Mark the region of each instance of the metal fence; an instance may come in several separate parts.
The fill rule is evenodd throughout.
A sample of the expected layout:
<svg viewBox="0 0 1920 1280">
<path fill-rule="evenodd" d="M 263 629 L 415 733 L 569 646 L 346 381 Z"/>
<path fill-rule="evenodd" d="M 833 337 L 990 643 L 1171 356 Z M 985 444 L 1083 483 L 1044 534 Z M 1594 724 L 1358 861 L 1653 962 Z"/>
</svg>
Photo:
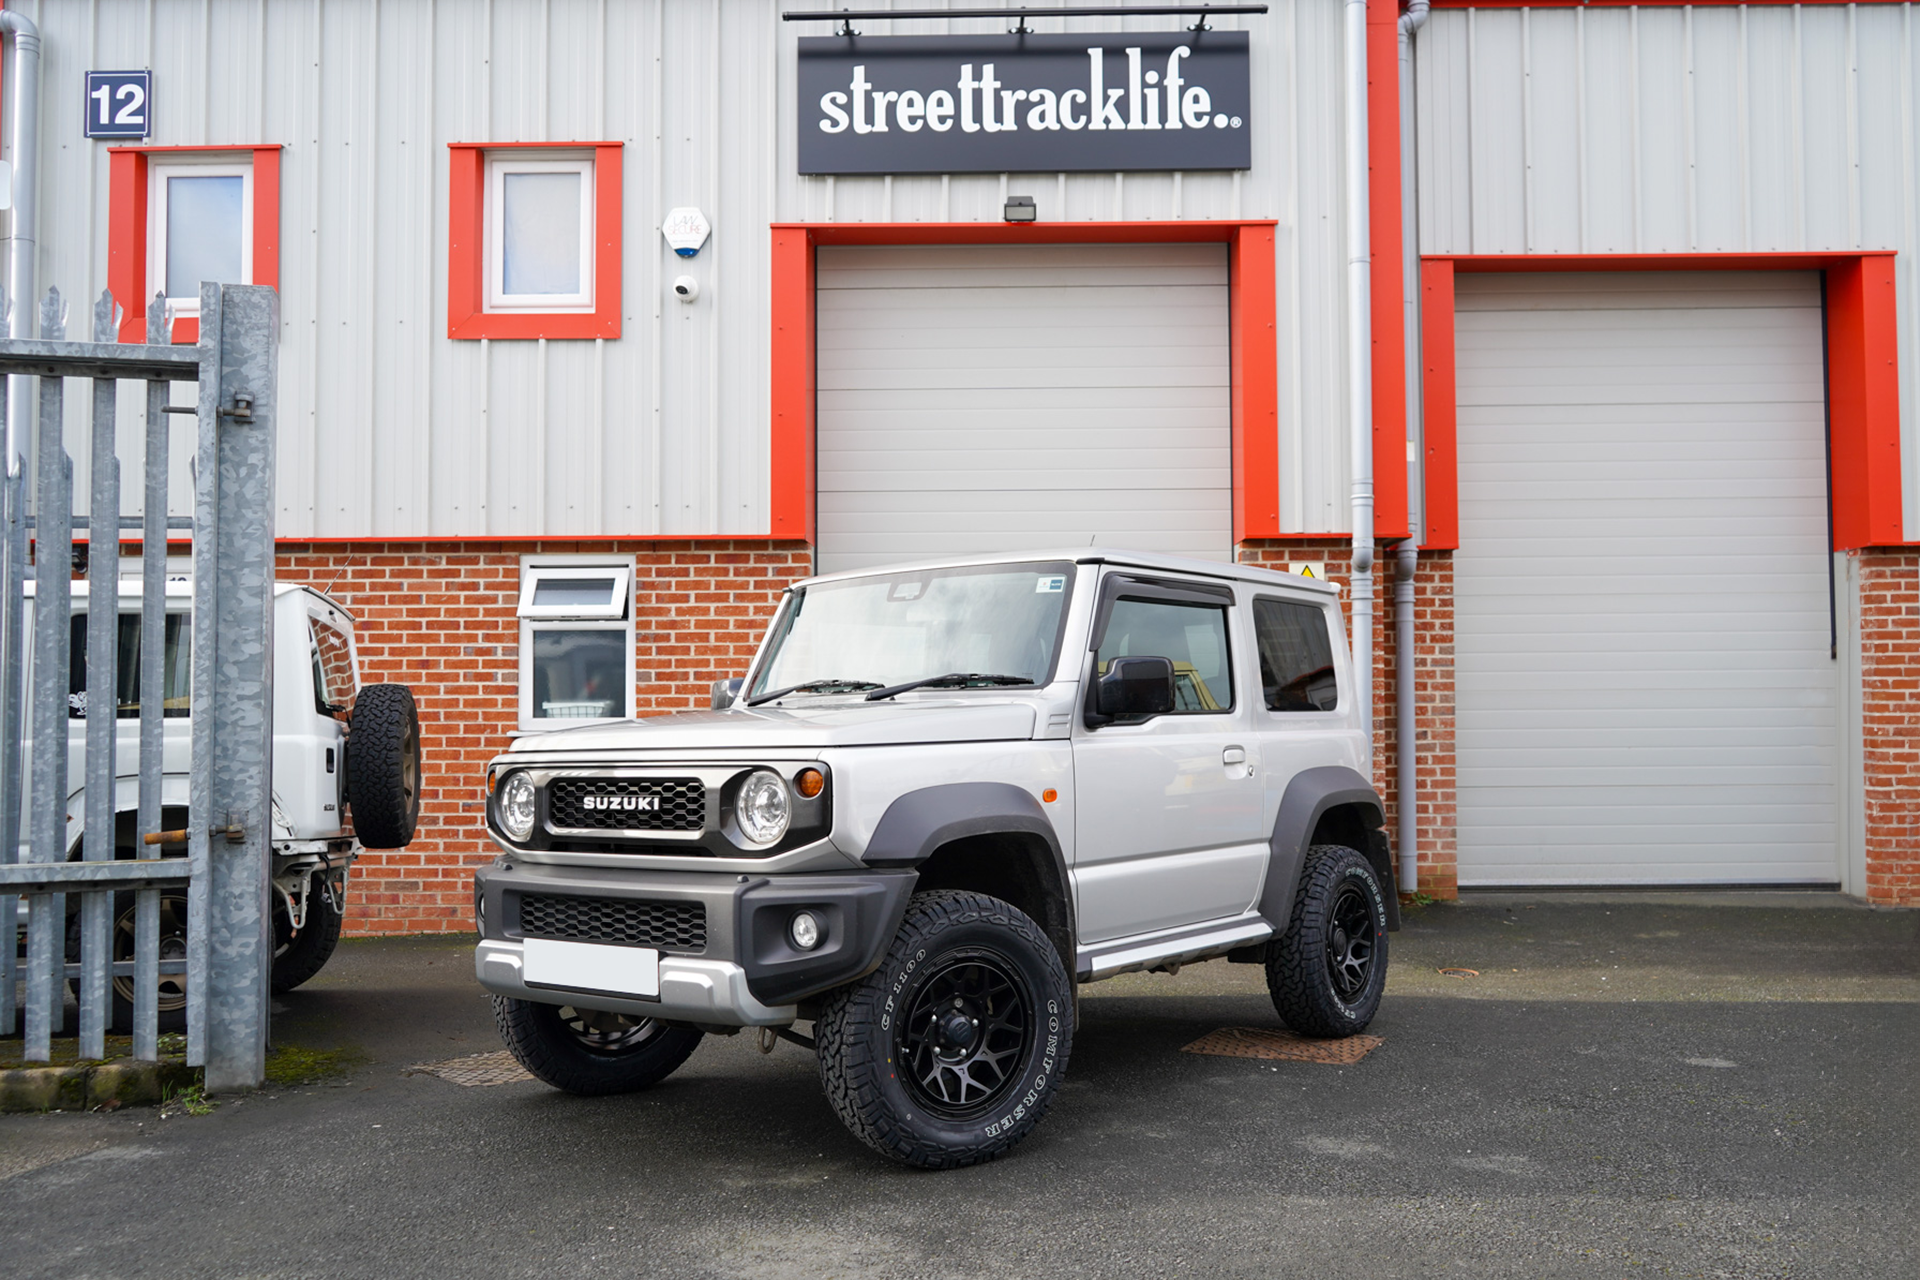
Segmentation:
<svg viewBox="0 0 1920 1280">
<path fill-rule="evenodd" d="M 0 374 L 39 381 L 32 465 L 25 456 L 26 423 L 8 422 L 0 576 L 0 917 L 10 933 L 0 952 L 0 1030 L 15 1026 L 17 988 L 24 985 L 24 1058 L 50 1061 L 52 1037 L 63 1030 L 68 982 L 78 991 L 78 1057 L 104 1057 L 116 977 L 130 990 L 133 1057 L 158 1057 L 160 979 L 184 975 L 187 1055 L 212 1089 L 252 1086 L 263 1080 L 270 957 L 272 515 L 279 303 L 270 287 L 202 285 L 197 345 L 172 345 L 170 319 L 160 298 L 148 312 L 148 344 L 119 344 L 118 309 L 108 295 L 94 307 L 92 342 L 65 341 L 65 313 L 56 290 L 41 305 L 39 339 L 0 339 Z M 169 531 L 190 528 L 193 556 L 187 827 L 163 832 L 166 559 Z M 119 739 L 120 542 L 124 534 L 141 540 L 137 753 Z M 116 441 L 120 384 L 145 386 L 144 481 L 139 503 L 123 504 Z M 84 776 L 77 790 L 67 774 L 81 698 L 69 694 L 75 551 L 86 549 Z M 73 464 L 65 445 L 65 396 L 82 379 L 91 384 L 88 516 L 73 517 Z M 192 415 L 197 426 L 191 520 L 168 520 L 169 450 L 173 416 Z M 184 887 L 188 900 L 183 955 L 161 956 L 162 893 Z M 25 969 L 16 973 L 16 903 L 28 903 Z M 137 774 L 130 844 L 117 799 Z M 171 406 L 169 385 L 196 383 L 197 406 Z M 34 404 L 25 384 L 8 404 Z M 34 600 L 30 635 L 24 624 L 30 583 Z"/>
</svg>

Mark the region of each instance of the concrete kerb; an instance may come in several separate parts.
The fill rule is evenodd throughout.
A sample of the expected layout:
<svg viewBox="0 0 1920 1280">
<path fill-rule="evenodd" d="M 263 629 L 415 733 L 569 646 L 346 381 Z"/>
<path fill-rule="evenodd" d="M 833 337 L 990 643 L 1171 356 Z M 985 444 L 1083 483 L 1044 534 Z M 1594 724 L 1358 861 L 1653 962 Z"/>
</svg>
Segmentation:
<svg viewBox="0 0 1920 1280">
<path fill-rule="evenodd" d="M 203 1070 L 177 1061 L 116 1060 L 104 1062 L 0 1069 L 0 1113 L 43 1112 L 57 1110 L 86 1110 L 103 1106 L 158 1106 L 169 1095 L 200 1084 Z"/>
</svg>

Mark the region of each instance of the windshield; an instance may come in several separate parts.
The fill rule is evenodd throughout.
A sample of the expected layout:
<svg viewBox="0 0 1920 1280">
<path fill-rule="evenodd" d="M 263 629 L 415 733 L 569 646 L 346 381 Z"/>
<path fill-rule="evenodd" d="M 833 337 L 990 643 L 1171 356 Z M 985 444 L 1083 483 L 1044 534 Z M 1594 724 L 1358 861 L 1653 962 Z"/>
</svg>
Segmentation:
<svg viewBox="0 0 1920 1280">
<path fill-rule="evenodd" d="M 819 584 L 795 591 L 749 697 L 798 686 L 832 682 L 818 692 L 837 692 L 835 685 L 887 686 L 953 673 L 1014 677 L 997 683 L 1047 684 L 1054 670 L 1074 569 L 1065 562 L 955 568 Z"/>
</svg>

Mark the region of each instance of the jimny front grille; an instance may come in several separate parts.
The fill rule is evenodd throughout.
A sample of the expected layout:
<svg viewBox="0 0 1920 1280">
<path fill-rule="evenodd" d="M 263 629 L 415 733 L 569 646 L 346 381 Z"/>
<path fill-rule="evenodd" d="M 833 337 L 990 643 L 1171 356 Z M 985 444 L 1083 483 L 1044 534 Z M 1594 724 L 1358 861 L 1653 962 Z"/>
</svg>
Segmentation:
<svg viewBox="0 0 1920 1280">
<path fill-rule="evenodd" d="M 704 951 L 706 943 L 706 913 L 704 903 L 688 902 L 586 898 L 560 895 L 526 894 L 520 898 L 520 925 L 523 936 L 607 944 L 636 946 L 687 952 Z"/>
<path fill-rule="evenodd" d="M 550 784 L 548 811 L 550 825 L 555 828 L 602 831 L 657 831 L 698 832 L 704 828 L 706 817 L 706 788 L 697 778 L 594 779 L 560 778 Z"/>
</svg>

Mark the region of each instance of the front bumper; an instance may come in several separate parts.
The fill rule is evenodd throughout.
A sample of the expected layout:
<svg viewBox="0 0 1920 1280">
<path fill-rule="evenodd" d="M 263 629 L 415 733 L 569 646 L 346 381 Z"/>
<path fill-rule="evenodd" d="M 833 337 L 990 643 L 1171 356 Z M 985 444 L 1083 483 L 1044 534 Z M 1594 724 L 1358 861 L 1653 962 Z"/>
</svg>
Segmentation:
<svg viewBox="0 0 1920 1280">
<path fill-rule="evenodd" d="M 475 956 L 476 977 L 489 992 L 537 1002 L 574 1005 L 711 1026 L 769 1026 L 793 1022 L 798 1002 L 872 972 L 896 931 L 918 874 L 896 871 L 765 876 L 526 863 L 508 857 L 476 872 L 476 895 L 483 936 Z M 524 978 L 524 941 L 528 936 L 601 944 L 645 946 L 660 951 L 658 999 L 528 986 Z M 534 913 L 542 920 L 601 921 L 618 912 L 651 907 L 700 908 L 702 937 L 658 942 L 607 936 L 603 924 L 572 924 L 558 932 L 550 922 L 531 935 L 523 926 L 521 900 L 533 895 L 569 904 L 567 911 Z M 823 924 L 823 940 L 812 952 L 795 949 L 787 931 L 793 914 L 804 908 Z"/>
</svg>

